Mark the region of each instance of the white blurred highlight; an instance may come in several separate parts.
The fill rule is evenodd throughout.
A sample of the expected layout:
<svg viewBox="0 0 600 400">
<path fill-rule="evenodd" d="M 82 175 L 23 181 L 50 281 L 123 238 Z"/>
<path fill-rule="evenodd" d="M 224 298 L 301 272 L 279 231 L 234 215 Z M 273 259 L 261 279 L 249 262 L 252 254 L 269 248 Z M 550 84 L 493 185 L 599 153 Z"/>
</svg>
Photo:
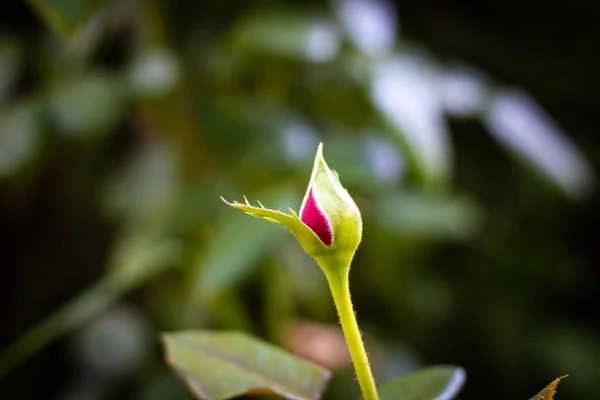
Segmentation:
<svg viewBox="0 0 600 400">
<path fill-rule="evenodd" d="M 436 84 L 437 80 L 436 72 L 424 59 L 411 55 L 403 55 L 378 63 L 375 67 L 372 80 L 371 95 L 375 104 L 386 118 L 395 126 L 403 137 L 416 160 L 427 177 L 435 181 L 445 178 L 453 170 L 449 145 L 448 131 L 443 116 L 443 107 Z"/>
<path fill-rule="evenodd" d="M 143 315 L 135 308 L 122 305 L 109 311 L 86 326 L 76 337 L 76 347 L 78 355 L 84 367 L 98 379 L 117 376 L 131 372 L 142 360 L 149 348 L 151 332 Z"/>
<path fill-rule="evenodd" d="M 135 92 L 143 96 L 153 97 L 165 95 L 174 89 L 180 78 L 180 67 L 176 57 L 167 50 L 160 48 L 154 48 L 146 51 L 138 55 L 130 67 L 129 76 L 130 84 Z"/>
<path fill-rule="evenodd" d="M 285 151 L 289 159 L 295 162 L 303 162 L 309 159 L 313 156 L 314 150 L 318 144 L 318 134 L 312 127 L 302 122 L 294 121 L 283 127 L 283 138 Z"/>
<path fill-rule="evenodd" d="M 307 46 L 306 50 L 308 59 L 315 62 L 322 62 L 327 61 L 335 57 L 339 51 L 340 41 L 337 32 L 330 24 L 324 23 L 316 23 L 309 31 L 307 39 Z"/>
<path fill-rule="evenodd" d="M 451 400 L 455 395 L 458 390 L 464 383 L 466 379 L 466 372 L 462 369 L 457 369 L 453 374 L 449 382 L 444 391 L 434 398 L 433 400 Z"/>
<path fill-rule="evenodd" d="M 366 154 L 372 171 L 379 181 L 385 183 L 395 183 L 400 179 L 404 171 L 405 165 L 403 159 L 394 146 L 379 139 L 372 138 L 367 141 L 366 148 Z"/>
<path fill-rule="evenodd" d="M 392 5 L 386 1 L 378 0 L 338 0 L 335 4 L 336 11 L 350 38 L 353 42 L 360 50 L 369 55 L 377 55 L 385 53 L 389 51 L 393 45 L 397 29 L 397 22 L 396 11 Z"/>
<path fill-rule="evenodd" d="M 547 114 L 525 93 L 515 90 L 507 90 L 497 94 L 492 100 L 484 121 L 493 136 L 506 146 L 528 161 L 572 197 L 581 196 L 589 188 L 592 178 L 590 168 L 575 146 Z"/>
<path fill-rule="evenodd" d="M 439 76 L 438 81 L 438 86 L 443 106 L 448 114 L 458 117 L 464 117 L 473 116 L 483 111 L 487 96 L 484 75 L 468 67 L 455 67 L 442 72 Z"/>
</svg>

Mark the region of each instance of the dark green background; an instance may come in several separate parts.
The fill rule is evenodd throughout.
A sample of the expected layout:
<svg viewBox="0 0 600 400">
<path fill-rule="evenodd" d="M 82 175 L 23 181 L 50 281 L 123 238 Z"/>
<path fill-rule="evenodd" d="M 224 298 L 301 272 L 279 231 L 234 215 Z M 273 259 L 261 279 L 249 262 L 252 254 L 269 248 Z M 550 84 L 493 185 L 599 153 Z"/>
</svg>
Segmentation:
<svg viewBox="0 0 600 400">
<path fill-rule="evenodd" d="M 310 174 L 312 151 L 296 159 L 286 156 L 281 127 L 298 119 L 310 124 L 325 144 L 325 155 L 363 211 L 364 239 L 352 268 L 351 283 L 359 322 L 369 341 L 376 375 L 386 379 L 421 365 L 448 363 L 465 366 L 469 378 L 460 399 L 527 399 L 556 377 L 569 372 L 556 399 L 593 399 L 600 391 L 598 376 L 600 354 L 598 305 L 598 194 L 594 186 L 588 194 L 571 200 L 499 145 L 476 119 L 449 119 L 455 169 L 449 179 L 431 185 L 408 157 L 405 176 L 392 182 L 379 182 L 365 166 L 364 144 L 375 137 L 397 152 L 407 149 L 380 119 L 365 90 L 361 75 L 352 75 L 357 50 L 345 38 L 339 57 L 322 65 L 308 61 L 287 48 L 282 53 L 253 42 L 248 16 L 275 21 L 281 16 L 302 18 L 308 11 L 333 19 L 329 3 L 260 1 L 129 1 L 97 2 L 56 0 L 52 2 L 7 2 L 0 11 L 0 44 L 11 51 L 15 72 L 10 89 L 0 93 L 0 119 L 22 111 L 17 130 L 31 131 L 32 150 L 12 169 L 2 172 L 0 184 L 0 316 L 0 348 L 5 349 L 28 329 L 105 280 L 78 313 L 67 309 L 47 330 L 36 332 L 26 348 L 50 342 L 0 379 L 0 397 L 13 399 L 74 398 L 78 391 L 94 399 L 185 399 L 187 394 L 162 362 L 155 332 L 186 328 L 243 329 L 280 344 L 286 342 L 286 325 L 297 318 L 334 325 L 337 319 L 319 271 L 282 229 L 240 214 L 223 205 L 218 197 L 259 199 L 267 206 L 297 208 Z M 500 2 L 434 1 L 395 1 L 400 28 L 395 48 L 425 51 L 442 66 L 460 60 L 493 78 L 494 87 L 517 87 L 530 93 L 570 136 L 595 171 L 600 147 L 599 2 L 581 0 L 564 3 L 513 0 Z M 156 50 L 179 68 L 179 83 L 163 91 L 135 87 L 135 60 Z M 357 398 L 357 385 L 349 371 L 338 373 L 325 399 Z M 99 367 L 84 357 L 92 346 L 100 354 L 121 353 L 132 365 Z M 91 17 L 99 20 L 85 35 L 79 31 Z M 268 29 L 286 29 L 285 21 Z M 48 19 L 48 9 L 61 17 Z M 126 349 L 139 349 L 129 359 Z M 73 31 L 77 40 L 66 44 Z"/>
</svg>

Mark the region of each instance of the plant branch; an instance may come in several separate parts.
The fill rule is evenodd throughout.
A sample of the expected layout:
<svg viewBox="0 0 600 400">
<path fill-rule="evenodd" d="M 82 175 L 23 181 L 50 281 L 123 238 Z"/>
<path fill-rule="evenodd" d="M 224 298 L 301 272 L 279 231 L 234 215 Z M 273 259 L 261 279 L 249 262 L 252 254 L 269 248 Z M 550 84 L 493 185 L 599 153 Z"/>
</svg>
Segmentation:
<svg viewBox="0 0 600 400">
<path fill-rule="evenodd" d="M 357 323 L 350 296 L 348 272 L 349 272 L 349 267 L 342 269 L 323 269 L 326 273 L 327 278 L 338 313 L 342 327 L 345 336 L 356 373 L 363 396 L 363 400 L 378 400 L 378 396 L 374 380 L 360 331 Z"/>
</svg>

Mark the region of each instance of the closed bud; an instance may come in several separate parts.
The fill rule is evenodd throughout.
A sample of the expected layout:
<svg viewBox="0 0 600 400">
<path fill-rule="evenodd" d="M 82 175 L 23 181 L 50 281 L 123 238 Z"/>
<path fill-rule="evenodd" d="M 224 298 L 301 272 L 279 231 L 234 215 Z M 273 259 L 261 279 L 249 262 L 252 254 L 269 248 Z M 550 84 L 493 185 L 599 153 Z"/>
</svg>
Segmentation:
<svg viewBox="0 0 600 400">
<path fill-rule="evenodd" d="M 259 203 L 261 207 L 254 207 L 246 200 L 244 204 L 236 202 L 226 204 L 242 210 L 251 215 L 284 225 L 298 240 L 306 252 L 314 258 L 324 270 L 332 264 L 348 266 L 360 242 L 362 234 L 362 219 L 357 206 L 346 190 L 341 185 L 337 174 L 327 166 L 322 153 L 322 144 L 319 144 L 310 181 L 299 212 L 300 216 L 290 209 L 290 214 L 285 214 L 279 211 L 267 209 Z"/>
</svg>

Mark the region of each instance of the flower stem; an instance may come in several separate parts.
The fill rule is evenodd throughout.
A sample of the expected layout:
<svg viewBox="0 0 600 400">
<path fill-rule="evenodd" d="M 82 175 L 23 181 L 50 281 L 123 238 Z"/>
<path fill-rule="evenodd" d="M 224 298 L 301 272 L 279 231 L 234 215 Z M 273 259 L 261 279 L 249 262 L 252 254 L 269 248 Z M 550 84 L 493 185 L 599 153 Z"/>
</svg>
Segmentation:
<svg viewBox="0 0 600 400">
<path fill-rule="evenodd" d="M 338 273 L 326 272 L 327 278 L 338 313 L 342 327 L 345 336 L 356 373 L 363 396 L 363 400 L 378 400 L 378 396 L 374 380 L 359 328 L 357 323 L 350 296 L 348 273 L 350 268 L 337 270 Z"/>
</svg>

